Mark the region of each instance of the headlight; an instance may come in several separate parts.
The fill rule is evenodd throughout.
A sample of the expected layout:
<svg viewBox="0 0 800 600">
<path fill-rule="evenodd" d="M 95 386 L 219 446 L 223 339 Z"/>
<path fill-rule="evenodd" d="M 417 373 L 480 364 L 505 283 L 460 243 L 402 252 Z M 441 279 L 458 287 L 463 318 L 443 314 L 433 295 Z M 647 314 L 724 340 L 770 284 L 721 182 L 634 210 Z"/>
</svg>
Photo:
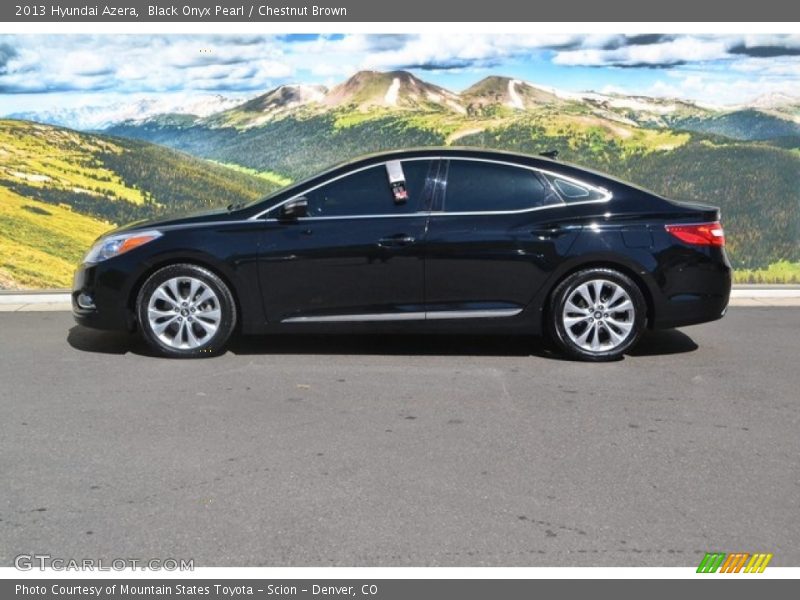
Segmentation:
<svg viewBox="0 0 800 600">
<path fill-rule="evenodd" d="M 126 252 L 156 239 L 162 235 L 161 232 L 154 230 L 148 231 L 140 231 L 123 234 L 114 235 L 102 238 L 96 242 L 84 258 L 84 263 L 96 263 L 122 254 Z"/>
</svg>

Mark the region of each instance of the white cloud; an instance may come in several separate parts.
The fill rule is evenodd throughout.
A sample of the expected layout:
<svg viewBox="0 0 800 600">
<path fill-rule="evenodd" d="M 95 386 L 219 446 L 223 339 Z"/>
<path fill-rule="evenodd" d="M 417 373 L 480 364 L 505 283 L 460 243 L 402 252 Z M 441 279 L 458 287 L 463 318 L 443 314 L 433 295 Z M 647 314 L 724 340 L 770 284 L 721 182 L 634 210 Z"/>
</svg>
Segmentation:
<svg viewBox="0 0 800 600">
<path fill-rule="evenodd" d="M 554 56 L 553 63 L 561 65 L 600 66 L 609 65 L 628 66 L 641 65 L 660 66 L 712 60 L 726 58 L 731 41 L 727 39 L 707 39 L 688 37 L 684 37 L 659 43 L 642 45 L 627 45 L 612 49 L 594 48 L 561 51 Z"/>
<path fill-rule="evenodd" d="M 720 60 L 735 62 L 752 56 L 771 59 L 792 55 L 800 49 L 800 35 L 728 35 L 724 36 L 696 35 L 666 36 L 662 39 L 649 43 L 637 43 L 636 37 L 631 38 L 617 37 L 616 42 L 603 44 L 589 38 L 582 40 L 578 48 L 568 48 L 557 52 L 553 59 L 554 64 L 569 66 L 648 66 L 659 67 L 680 64 L 689 64 Z"/>
<path fill-rule="evenodd" d="M 402 47 L 384 51 L 370 52 L 364 59 L 362 65 L 368 68 L 389 68 L 401 66 L 426 66 L 430 68 L 445 68 L 455 66 L 467 66 L 475 64 L 493 64 L 512 57 L 525 56 L 552 46 L 560 46 L 577 43 L 578 36 L 549 36 L 452 34 L 448 35 L 439 35 L 427 34 L 410 38 Z"/>
<path fill-rule="evenodd" d="M 273 80 L 291 76 L 296 70 L 284 56 L 281 42 L 275 38 L 261 38 L 260 44 L 234 36 L 229 39 L 218 36 L 207 38 L 196 36 L 0 36 L 3 41 L 15 48 L 17 55 L 6 64 L 5 74 L 0 75 L 0 92 L 6 93 L 112 89 L 122 92 L 159 92 L 187 89 L 205 89 L 209 80 L 217 80 L 222 88 L 227 84 L 230 90 L 259 89 L 272 84 Z"/>
</svg>

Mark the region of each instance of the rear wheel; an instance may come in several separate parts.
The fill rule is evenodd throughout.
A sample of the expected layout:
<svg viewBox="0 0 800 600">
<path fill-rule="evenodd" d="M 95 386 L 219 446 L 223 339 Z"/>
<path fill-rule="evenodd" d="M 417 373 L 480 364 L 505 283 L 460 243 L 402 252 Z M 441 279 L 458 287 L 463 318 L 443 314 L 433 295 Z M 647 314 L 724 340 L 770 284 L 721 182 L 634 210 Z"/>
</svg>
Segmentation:
<svg viewBox="0 0 800 600">
<path fill-rule="evenodd" d="M 222 351 L 234 328 L 236 321 L 236 309 L 234 299 L 227 285 L 211 271 L 193 264 L 174 264 L 160 269 L 148 278 L 138 294 L 136 307 L 139 325 L 145 340 L 162 355 L 173 357 L 194 357 L 215 355 Z"/>
<path fill-rule="evenodd" d="M 552 338 L 563 353 L 570 357 L 588 361 L 605 361 L 618 359 L 638 340 L 646 324 L 646 304 L 640 288 L 626 275 L 613 269 L 601 268 L 591 268 L 579 271 L 569 276 L 557 286 L 552 295 L 549 310 L 549 327 Z"/>
</svg>

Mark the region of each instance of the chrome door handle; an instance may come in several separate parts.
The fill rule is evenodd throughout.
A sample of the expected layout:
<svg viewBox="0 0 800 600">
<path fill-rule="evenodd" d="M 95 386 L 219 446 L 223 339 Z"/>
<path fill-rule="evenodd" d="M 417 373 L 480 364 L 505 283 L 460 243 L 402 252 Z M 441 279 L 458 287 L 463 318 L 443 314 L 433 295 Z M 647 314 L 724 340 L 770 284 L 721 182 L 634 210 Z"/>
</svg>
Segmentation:
<svg viewBox="0 0 800 600">
<path fill-rule="evenodd" d="M 378 245 L 382 247 L 387 247 L 404 246 L 412 244 L 415 242 L 415 238 L 413 236 L 405 234 L 399 234 L 382 238 L 378 241 Z"/>
<path fill-rule="evenodd" d="M 552 224 L 534 228 L 529 232 L 533 235 L 540 238 L 555 238 L 567 232 L 570 228 L 555 224 Z"/>
</svg>

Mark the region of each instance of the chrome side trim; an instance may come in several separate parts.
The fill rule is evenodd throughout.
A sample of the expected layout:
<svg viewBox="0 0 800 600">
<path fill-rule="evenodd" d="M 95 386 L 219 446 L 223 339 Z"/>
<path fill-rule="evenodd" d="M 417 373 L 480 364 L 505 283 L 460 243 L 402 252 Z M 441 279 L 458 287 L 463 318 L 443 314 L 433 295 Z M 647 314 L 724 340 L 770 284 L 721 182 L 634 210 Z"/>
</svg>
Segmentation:
<svg viewBox="0 0 800 600">
<path fill-rule="evenodd" d="M 486 211 L 458 212 L 424 211 L 412 213 L 400 214 L 355 215 L 351 216 L 306 217 L 298 219 L 298 222 L 308 222 L 332 220 L 346 220 L 390 218 L 433 217 L 476 216 L 506 215 L 531 213 L 543 210 L 586 204 L 595 204 L 608 202 L 607 198 L 595 200 L 576 202 L 572 202 L 568 204 L 559 204 L 512 211 Z M 262 222 L 278 222 L 279 220 L 275 218 L 265 218 Z"/>
<path fill-rule="evenodd" d="M 423 211 L 404 214 L 388 214 L 366 215 L 306 217 L 298 219 L 298 221 L 357 219 L 370 218 L 396 218 L 426 216 L 432 215 L 439 216 L 457 216 L 519 214 L 554 208 L 561 208 L 569 206 L 585 204 L 604 203 L 610 201 L 613 195 L 610 191 L 604 188 L 592 185 L 572 177 L 548 170 L 512 162 L 481 158 L 449 156 L 428 156 L 399 159 L 403 161 L 424 160 L 465 160 L 498 164 L 529 170 L 566 180 L 601 193 L 604 197 L 593 200 L 574 202 L 564 202 L 552 205 L 507 211 L 483 211 L 461 212 Z M 352 170 L 308 188 L 294 195 L 280 203 L 249 218 L 248 220 L 258 220 L 268 213 L 307 193 L 345 177 L 373 167 L 385 165 L 391 160 L 375 163 Z M 267 218 L 266 221 L 277 222 L 278 218 Z"/>
<path fill-rule="evenodd" d="M 521 313 L 523 309 L 497 309 L 450 311 L 428 311 L 426 314 L 426 320 L 464 319 L 467 318 L 505 318 L 515 316 Z"/>
<path fill-rule="evenodd" d="M 396 321 L 429 320 L 461 319 L 472 318 L 500 318 L 516 316 L 522 312 L 522 308 L 517 309 L 495 309 L 473 310 L 437 311 L 420 311 L 401 313 L 382 313 L 360 314 L 292 317 L 282 320 L 281 323 L 311 323 L 334 322 L 373 322 Z"/>
<path fill-rule="evenodd" d="M 280 321 L 283 323 L 300 323 L 323 322 L 367 322 L 390 321 L 424 320 L 427 313 L 421 311 L 417 312 L 397 313 L 382 313 L 362 314 L 340 315 L 291 317 Z"/>
<path fill-rule="evenodd" d="M 339 216 L 330 216 L 302 217 L 297 219 L 298 222 L 309 222 L 331 220 L 352 220 L 367 219 L 390 218 L 398 218 L 421 217 L 438 214 L 433 211 L 424 211 L 419 212 L 400 214 L 387 214 L 365 215 Z M 264 218 L 262 222 L 279 222 L 278 218 Z"/>
</svg>

